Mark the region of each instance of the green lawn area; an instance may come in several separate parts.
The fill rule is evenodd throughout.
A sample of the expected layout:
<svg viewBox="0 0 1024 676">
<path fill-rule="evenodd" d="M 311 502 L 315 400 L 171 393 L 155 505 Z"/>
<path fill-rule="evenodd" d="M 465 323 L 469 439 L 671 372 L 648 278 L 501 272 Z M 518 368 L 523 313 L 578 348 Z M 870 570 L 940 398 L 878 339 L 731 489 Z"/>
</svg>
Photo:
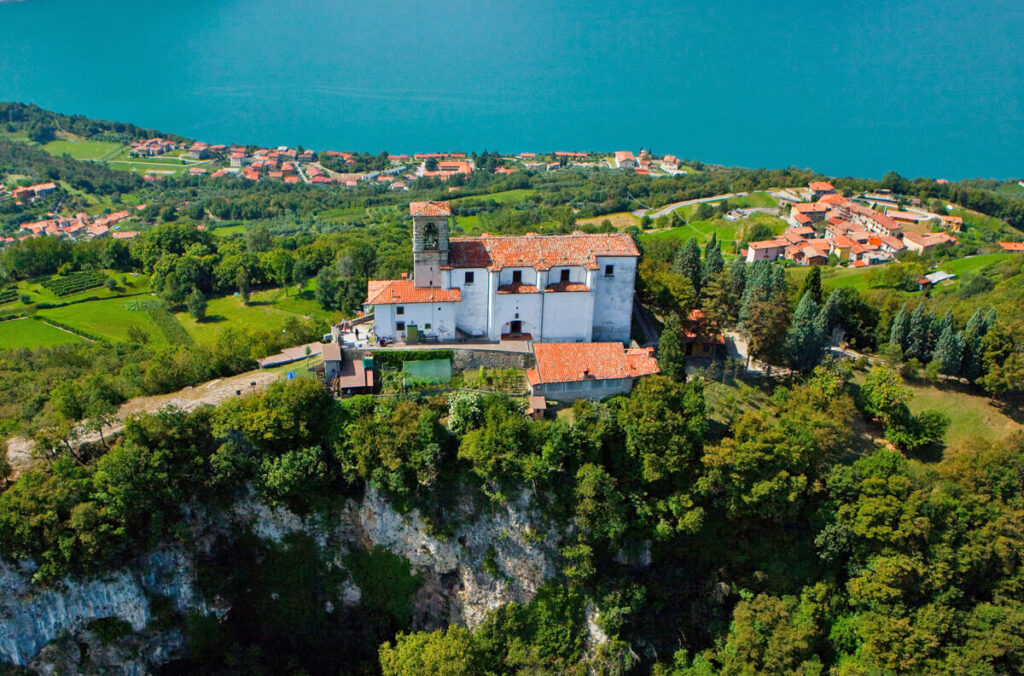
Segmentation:
<svg viewBox="0 0 1024 676">
<path fill-rule="evenodd" d="M 50 346 L 78 342 L 84 339 L 76 335 L 49 325 L 44 322 L 34 318 L 23 319 L 0 322 L 0 349 L 30 348 L 41 346 Z"/>
<path fill-rule="evenodd" d="M 1021 428 L 1021 425 L 1000 411 L 987 397 L 964 392 L 954 387 L 942 388 L 926 385 L 909 385 L 913 393 L 909 406 L 916 415 L 924 410 L 937 410 L 949 416 L 951 423 L 945 438 L 947 445 L 953 445 L 972 438 L 979 438 L 990 441 L 998 441 L 1010 433 Z"/>
<path fill-rule="evenodd" d="M 524 201 L 537 192 L 535 189 L 515 189 L 491 194 L 462 197 L 452 201 L 457 205 L 467 205 L 477 202 L 485 202 L 492 201 L 501 204 L 510 204 Z"/>
<path fill-rule="evenodd" d="M 729 221 L 722 218 L 717 218 L 707 221 L 692 221 L 682 226 L 645 234 L 641 237 L 655 239 L 688 239 L 694 236 L 700 244 L 711 238 L 712 233 L 716 234 L 717 239 L 724 244 L 734 242 L 738 243 L 742 241 L 746 228 L 755 223 L 762 222 L 768 225 L 774 234 L 780 234 L 786 227 L 786 223 L 782 219 L 765 214 L 754 214 L 751 218 L 734 221 Z M 731 253 L 731 248 L 723 245 L 723 253 Z"/>
<path fill-rule="evenodd" d="M 41 147 L 51 155 L 58 156 L 66 154 L 77 160 L 103 160 L 113 156 L 124 146 L 116 142 L 80 140 L 82 141 L 54 140 Z"/>
<path fill-rule="evenodd" d="M 982 254 L 963 258 L 946 262 L 940 265 L 940 269 L 960 276 L 977 271 L 994 263 L 1009 259 L 1009 258 L 1018 254 L 1010 253 L 993 253 L 991 254 Z"/>
<path fill-rule="evenodd" d="M 238 234 L 244 234 L 245 230 L 244 225 L 234 225 L 230 226 L 218 227 L 211 230 L 212 234 L 217 237 L 229 237 Z"/>
<path fill-rule="evenodd" d="M 62 297 L 58 296 L 41 285 L 43 278 L 19 281 L 16 286 L 20 297 L 3 308 L 8 309 L 12 304 L 21 304 L 20 295 L 29 294 L 31 303 L 68 303 L 91 297 L 107 298 L 120 295 L 145 292 L 150 289 L 150 277 L 143 275 L 133 275 L 107 270 L 107 274 L 118 283 L 113 292 L 103 285 L 74 294 Z M 125 277 L 125 283 L 121 285 L 120 278 Z"/>
<path fill-rule="evenodd" d="M 62 307 L 39 310 L 37 314 L 43 318 L 50 318 L 94 336 L 115 341 L 127 340 L 129 326 L 136 326 L 147 332 L 154 343 L 166 343 L 165 335 L 145 310 L 130 311 L 127 306 L 149 297 L 141 296 L 137 298 L 112 298 L 103 300 L 84 302 Z"/>
<path fill-rule="evenodd" d="M 765 208 L 778 206 L 778 200 L 770 194 L 762 191 L 757 191 L 744 196 L 728 198 L 728 201 L 731 208 Z M 676 211 L 679 215 L 689 220 L 699 205 L 694 204 L 685 206 L 680 208 Z M 719 201 L 707 203 L 713 207 L 717 207 Z"/>
<path fill-rule="evenodd" d="M 323 311 L 313 297 L 312 283 L 307 283 L 301 296 L 297 296 L 293 288 L 286 298 L 279 288 L 253 293 L 249 305 L 243 305 L 240 297 L 230 296 L 208 300 L 207 318 L 198 324 L 187 312 L 178 312 L 174 316 L 198 343 L 215 341 L 221 330 L 228 327 L 240 327 L 247 330 L 258 329 L 281 330 L 288 319 L 295 316 L 325 319 L 329 321 L 341 319 L 339 314 Z"/>
</svg>

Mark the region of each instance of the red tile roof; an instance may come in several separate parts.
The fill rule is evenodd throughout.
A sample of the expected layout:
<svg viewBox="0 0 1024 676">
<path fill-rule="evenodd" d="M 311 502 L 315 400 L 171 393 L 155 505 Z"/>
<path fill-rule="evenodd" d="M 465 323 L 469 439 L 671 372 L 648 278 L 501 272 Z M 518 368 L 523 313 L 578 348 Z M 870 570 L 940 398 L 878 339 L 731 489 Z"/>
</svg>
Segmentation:
<svg viewBox="0 0 1024 676">
<path fill-rule="evenodd" d="M 813 191 L 819 192 L 830 191 L 834 191 L 835 189 L 833 185 L 827 182 L 820 181 L 816 181 L 809 184 L 809 188 Z"/>
<path fill-rule="evenodd" d="M 461 301 L 461 293 L 459 289 L 444 289 L 433 287 L 417 288 L 412 280 L 369 280 L 366 305 L 407 303 L 412 304 L 416 303 L 457 302 Z"/>
<path fill-rule="evenodd" d="M 426 202 L 412 202 L 409 206 L 411 216 L 441 217 L 448 217 L 452 215 L 450 203 L 442 201 L 430 201 Z"/>
<path fill-rule="evenodd" d="M 544 236 L 533 234 L 523 236 L 462 238 L 455 238 L 450 241 L 449 268 L 486 268 L 493 271 L 508 267 L 530 267 L 540 270 L 549 269 L 554 266 L 581 266 L 596 270 L 599 266 L 596 259 L 603 256 L 626 257 L 637 257 L 639 253 L 631 237 L 624 233 L 609 233 L 593 234 L 576 233 L 569 235 Z"/>
<path fill-rule="evenodd" d="M 828 194 L 830 195 L 825 195 L 820 198 L 819 202 L 825 203 L 831 205 L 845 205 L 849 202 L 846 198 L 841 195 L 837 194 Z"/>
<path fill-rule="evenodd" d="M 528 377 L 532 385 L 543 383 L 632 378 L 660 373 L 652 348 L 624 349 L 621 343 L 536 343 L 533 348 L 538 368 L 528 371 Z"/>
<path fill-rule="evenodd" d="M 520 283 L 512 283 L 510 284 L 502 285 L 497 288 L 497 294 L 532 294 L 541 293 L 537 286 Z"/>
<path fill-rule="evenodd" d="M 586 284 L 569 282 L 559 282 L 545 286 L 545 292 L 586 292 L 591 290 Z"/>
<path fill-rule="evenodd" d="M 1001 249 L 1006 252 L 1024 252 L 1024 242 L 1000 242 Z"/>
</svg>

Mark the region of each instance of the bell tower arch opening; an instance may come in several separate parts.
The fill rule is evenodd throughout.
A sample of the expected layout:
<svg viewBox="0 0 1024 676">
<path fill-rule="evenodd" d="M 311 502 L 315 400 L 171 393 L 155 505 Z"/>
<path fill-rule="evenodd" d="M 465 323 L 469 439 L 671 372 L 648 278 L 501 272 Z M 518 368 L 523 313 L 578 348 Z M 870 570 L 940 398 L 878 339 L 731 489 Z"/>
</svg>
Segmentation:
<svg viewBox="0 0 1024 676">
<path fill-rule="evenodd" d="M 414 202 L 409 205 L 413 223 L 414 286 L 418 288 L 441 287 L 441 268 L 448 264 L 450 220 L 452 216 L 450 204 L 446 202 Z"/>
</svg>

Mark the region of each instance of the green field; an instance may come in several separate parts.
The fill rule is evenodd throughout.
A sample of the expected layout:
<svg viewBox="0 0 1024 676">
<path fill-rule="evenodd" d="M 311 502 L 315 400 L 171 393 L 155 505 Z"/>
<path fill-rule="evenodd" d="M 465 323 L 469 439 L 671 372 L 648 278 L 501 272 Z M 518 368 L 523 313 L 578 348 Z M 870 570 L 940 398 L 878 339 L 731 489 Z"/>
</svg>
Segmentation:
<svg viewBox="0 0 1024 676">
<path fill-rule="evenodd" d="M 961 276 L 975 272 L 989 265 L 1008 259 L 1013 256 L 1018 255 L 1011 253 L 994 253 L 990 254 L 982 254 L 945 262 L 940 265 L 940 269 Z"/>
<path fill-rule="evenodd" d="M 778 206 L 778 200 L 769 193 L 759 191 L 743 196 L 729 198 L 728 201 L 731 208 L 765 208 Z M 684 206 L 676 210 L 679 215 L 689 220 L 699 206 L 698 204 Z M 719 201 L 707 202 L 713 207 L 717 207 Z"/>
<path fill-rule="evenodd" d="M 19 297 L 26 294 L 30 297 L 30 303 L 46 303 L 50 304 L 75 302 L 90 297 L 107 298 L 127 294 L 140 293 L 148 291 L 150 286 L 150 280 L 148 276 L 126 274 L 113 271 L 107 271 L 108 276 L 117 282 L 116 290 L 111 291 L 104 286 L 100 286 L 71 295 L 60 297 L 41 285 L 42 279 L 20 281 L 16 286 Z M 0 307 L 4 311 L 8 311 L 13 307 L 21 305 L 20 297 L 11 303 Z M 125 276 L 125 284 L 120 283 L 121 276 Z"/>
<path fill-rule="evenodd" d="M 63 307 L 39 310 L 37 314 L 43 318 L 50 318 L 93 336 L 114 341 L 123 341 L 127 339 L 129 327 L 135 326 L 145 331 L 154 343 L 166 343 L 163 333 L 147 312 L 142 310 L 132 311 L 127 309 L 132 304 L 148 298 L 141 296 L 137 298 L 113 298 L 79 303 Z"/>
<path fill-rule="evenodd" d="M 11 320 L 0 323 L 0 349 L 29 348 L 43 346 L 50 346 L 78 342 L 84 339 L 76 335 L 52 326 L 34 318 Z"/>
<path fill-rule="evenodd" d="M 104 160 L 116 155 L 123 146 L 114 142 L 80 140 L 82 141 L 56 140 L 43 145 L 42 149 L 53 156 L 67 155 L 77 160 Z"/>
<path fill-rule="evenodd" d="M 238 234 L 244 234 L 245 230 L 245 225 L 233 225 L 231 226 L 218 227 L 211 230 L 211 233 L 216 237 L 221 237 L 226 238 Z"/>
<path fill-rule="evenodd" d="M 1020 430 L 1022 426 L 1009 417 L 998 408 L 986 397 L 964 392 L 955 387 L 937 387 L 925 385 L 910 385 L 913 395 L 909 405 L 915 415 L 925 410 L 936 410 L 949 416 L 951 423 L 945 438 L 947 445 L 953 445 L 974 438 L 978 438 L 990 441 L 999 441 L 1012 431 Z"/>
<path fill-rule="evenodd" d="M 215 341 L 219 333 L 227 327 L 238 327 L 248 330 L 265 329 L 279 332 L 289 319 L 296 316 L 324 319 L 329 321 L 340 319 L 337 314 L 322 310 L 313 298 L 308 286 L 302 296 L 296 296 L 293 288 L 286 298 L 280 289 L 257 292 L 251 296 L 250 305 L 243 305 L 240 298 L 231 296 L 208 300 L 206 320 L 198 323 L 186 312 L 175 313 L 175 317 L 198 343 Z"/>
<path fill-rule="evenodd" d="M 452 200 L 453 204 L 464 206 L 470 205 L 474 203 L 485 202 L 495 202 L 501 204 L 512 204 L 524 201 L 538 192 L 533 189 L 515 189 L 507 191 L 484 195 L 463 197 Z"/>
<path fill-rule="evenodd" d="M 684 240 L 694 237 L 700 243 L 707 241 L 714 233 L 719 241 L 723 243 L 723 253 L 732 253 L 731 247 L 724 246 L 724 244 L 734 242 L 738 244 L 742 241 L 747 227 L 755 223 L 761 222 L 767 224 L 774 234 L 779 234 L 786 229 L 786 222 L 779 218 L 765 214 L 754 214 L 751 218 L 734 221 L 728 221 L 722 218 L 716 218 L 709 221 L 694 221 L 682 226 L 645 234 L 641 236 L 646 239 L 680 239 Z"/>
</svg>

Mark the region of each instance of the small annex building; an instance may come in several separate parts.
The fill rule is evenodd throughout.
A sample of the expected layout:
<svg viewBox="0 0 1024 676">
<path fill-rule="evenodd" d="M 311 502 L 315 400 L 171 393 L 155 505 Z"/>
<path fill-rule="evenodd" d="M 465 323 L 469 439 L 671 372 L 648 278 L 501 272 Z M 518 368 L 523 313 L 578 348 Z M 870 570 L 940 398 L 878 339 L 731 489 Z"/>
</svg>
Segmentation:
<svg viewBox="0 0 1024 676">
<path fill-rule="evenodd" d="M 527 370 L 526 374 L 532 396 L 537 396 L 558 401 L 571 401 L 582 398 L 597 399 L 630 392 L 637 378 L 661 373 L 652 348 L 624 348 L 620 342 L 605 343 L 538 343 L 533 346 L 537 367 Z"/>
</svg>

